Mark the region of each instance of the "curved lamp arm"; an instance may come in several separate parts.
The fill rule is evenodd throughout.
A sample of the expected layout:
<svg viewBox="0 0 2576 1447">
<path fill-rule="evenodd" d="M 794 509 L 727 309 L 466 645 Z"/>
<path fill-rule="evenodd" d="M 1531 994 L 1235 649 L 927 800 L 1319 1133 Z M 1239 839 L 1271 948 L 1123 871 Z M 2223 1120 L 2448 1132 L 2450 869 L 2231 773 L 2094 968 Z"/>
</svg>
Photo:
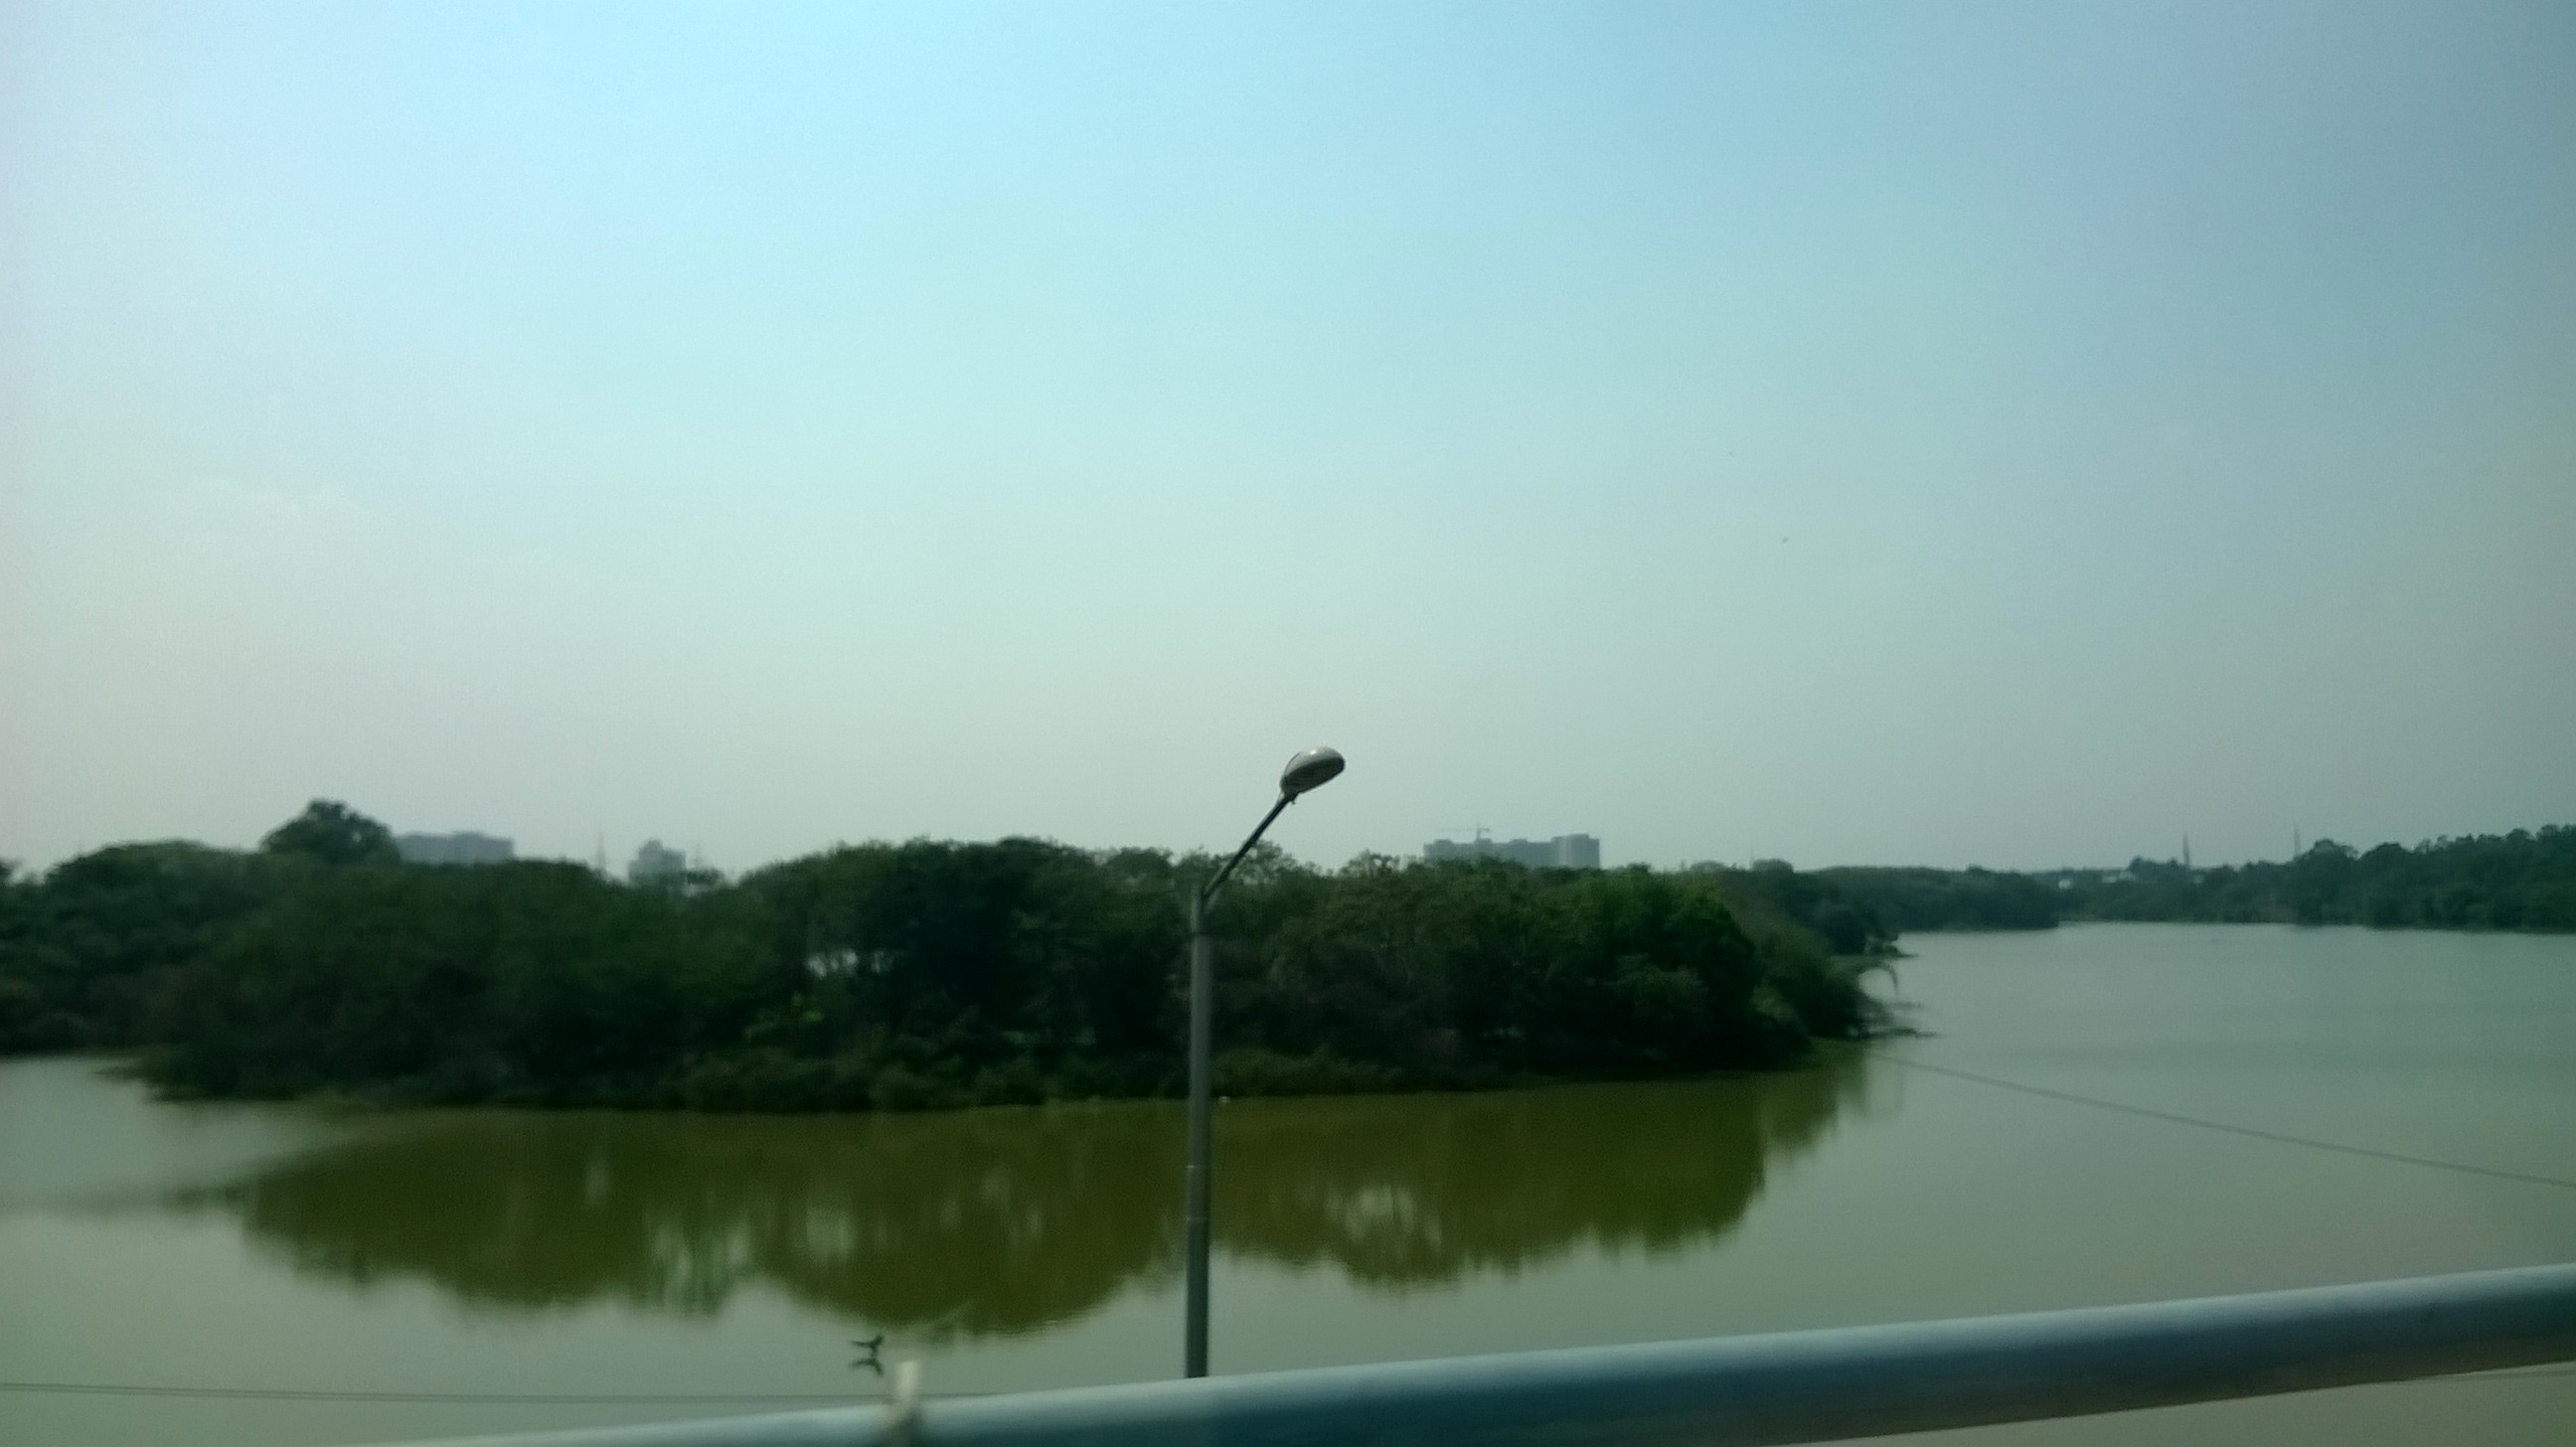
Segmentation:
<svg viewBox="0 0 2576 1447">
<path fill-rule="evenodd" d="M 1337 776 L 1345 767 L 1344 757 L 1328 746 L 1302 751 L 1291 758 L 1280 776 L 1281 795 L 1232 857 L 1197 891 L 1202 908 L 1212 904 L 1218 892 L 1279 814 L 1302 793 L 1310 791 Z"/>
</svg>

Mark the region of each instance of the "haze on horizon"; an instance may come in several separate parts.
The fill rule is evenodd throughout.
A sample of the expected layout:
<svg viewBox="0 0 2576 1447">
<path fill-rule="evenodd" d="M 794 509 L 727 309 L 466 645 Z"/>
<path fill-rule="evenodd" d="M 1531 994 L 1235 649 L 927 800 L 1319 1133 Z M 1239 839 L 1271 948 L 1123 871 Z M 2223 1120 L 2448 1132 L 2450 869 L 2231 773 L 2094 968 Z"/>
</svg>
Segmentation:
<svg viewBox="0 0 2576 1447">
<path fill-rule="evenodd" d="M 2565 5 L 377 5 L 16 3 L 0 23 L 0 856 L 40 866 L 101 843 L 176 836 L 242 845 L 321 795 L 408 829 L 479 828 L 575 858 L 656 835 L 734 870 L 848 839 L 1039 834 L 1082 845 L 1228 846 L 1292 750 L 1331 742 L 1353 763 L 1273 836 L 1324 863 L 1470 829 L 1601 835 L 1610 862 L 1735 858 L 2016 866 L 2281 857 L 2294 829 L 2363 844 L 2576 821 L 2576 23 Z"/>
</svg>

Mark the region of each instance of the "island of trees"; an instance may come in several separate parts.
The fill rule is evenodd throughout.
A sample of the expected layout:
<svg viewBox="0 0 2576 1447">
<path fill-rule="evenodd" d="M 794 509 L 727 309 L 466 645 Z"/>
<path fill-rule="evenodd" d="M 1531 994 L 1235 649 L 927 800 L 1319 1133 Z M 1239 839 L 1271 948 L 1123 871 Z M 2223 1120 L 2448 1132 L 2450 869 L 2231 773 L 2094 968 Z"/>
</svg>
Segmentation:
<svg viewBox="0 0 2576 1447">
<path fill-rule="evenodd" d="M 390 1100 L 771 1110 L 907 1108 L 1176 1093 L 1182 1081 L 1182 899 L 1215 861 L 1145 849 L 1085 851 L 1033 839 L 848 846 L 726 880 L 706 872 L 629 886 L 574 864 L 405 865 L 383 826 L 337 803 L 317 802 L 248 852 L 174 841 L 111 846 L 25 878 L 0 865 L 0 1051 L 131 1049 L 157 1083 L 178 1094 L 269 1097 L 331 1092 Z M 1230 1094 L 1452 1088 L 1769 1067 L 1802 1060 L 1818 1041 L 1863 1037 L 1884 1023 L 1862 980 L 1908 930 L 2050 928 L 2064 920 L 2276 922 L 2474 929 L 2576 930 L 2576 827 L 2360 850 L 2323 840 L 2288 862 L 2199 869 L 2138 859 L 2123 869 L 2035 873 L 1891 868 L 1534 870 L 1498 861 L 1413 863 L 1371 855 L 1323 872 L 1269 849 L 1251 859 L 1219 907 L 1219 1090 Z"/>
<path fill-rule="evenodd" d="M 1089 852 L 1036 840 L 872 844 L 796 859 L 729 882 L 705 873 L 646 887 L 612 882 L 577 864 L 405 865 L 380 823 L 320 801 L 247 853 L 175 841 L 104 848 L 29 879 L 0 876 L 0 1049 L 136 1048 L 148 1077 L 177 1094 L 272 1098 L 325 1092 L 401 1101 L 759 1110 L 903 1108 L 1177 1093 L 1182 1081 L 1182 897 L 1214 861 L 1144 849 Z M 1249 860 L 1218 908 L 1219 1090 L 1231 1094 L 1476 1087 L 1546 1080 L 1667 1075 L 1790 1064 L 1820 1041 L 1865 1035 L 1878 1017 L 1860 982 L 1870 957 L 1838 953 L 1779 890 L 1712 873 L 1532 870 L 1495 861 L 1428 865 L 1368 856 L 1326 873 L 1270 851 Z"/>
</svg>

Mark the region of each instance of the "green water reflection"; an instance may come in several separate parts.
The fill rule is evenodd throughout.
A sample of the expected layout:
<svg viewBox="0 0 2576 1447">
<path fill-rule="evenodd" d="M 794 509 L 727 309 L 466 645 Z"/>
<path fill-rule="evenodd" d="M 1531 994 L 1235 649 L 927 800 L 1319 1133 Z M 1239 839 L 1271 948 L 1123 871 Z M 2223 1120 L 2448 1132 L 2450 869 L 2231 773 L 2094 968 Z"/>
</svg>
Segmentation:
<svg viewBox="0 0 2576 1447">
<path fill-rule="evenodd" d="M 914 1116 L 790 1118 L 480 1113 L 440 1116 L 293 1158 L 226 1185 L 194 1188 L 166 1198 L 184 1211 L 237 1214 L 250 1239 L 305 1273 L 361 1285 L 424 1280 L 478 1309 L 527 1310 L 609 1301 L 662 1312 L 709 1315 L 752 1284 L 922 1340 L 1025 1334 L 1065 1322 L 1178 1270 L 1181 1116 L 1169 1106 L 1123 1104 Z M 1738 1224 L 1777 1160 L 1812 1143 L 1858 1095 L 1867 1062 L 1849 1054 L 1812 1071 L 1677 1086 L 1608 1086 L 1464 1096 L 1240 1102 L 1221 1112 L 1215 1210 L 1219 1251 L 1299 1267 L 1332 1266 L 1373 1289 L 1400 1291 L 1528 1267 L 1584 1247 L 1663 1253 L 1709 1242 Z"/>
<path fill-rule="evenodd" d="M 1812 1074 L 1492 1095 L 1235 1103 L 1220 1112 L 1214 1365 L 1229 1373 L 2146 1301 L 2576 1259 L 2576 1192 L 2176 1124 L 1913 1069 L 1897 1059 L 2261 1131 L 2539 1176 L 2576 1178 L 2576 939 L 2252 927 L 2086 926 L 2030 935 L 1918 937 L 1892 983 L 1927 1034 Z M 164 1103 L 86 1060 L 0 1061 L 0 1442 L 70 1447 L 245 1447 L 451 1437 L 673 1416 L 659 1393 L 879 1394 L 840 1339 L 888 1331 L 887 1361 L 918 1359 L 937 1392 L 1022 1390 L 1163 1378 L 1177 1367 L 1181 1112 L 1151 1104 L 909 1117 L 743 1118 L 333 1112 L 304 1106 Z M 2543 1376 L 2386 1386 L 1940 1436 L 1940 1442 L 2101 1446 L 2571 1442 L 2576 1378 Z M 264 1399 L 161 1394 L 194 1389 L 498 1394 L 508 1401 Z"/>
</svg>

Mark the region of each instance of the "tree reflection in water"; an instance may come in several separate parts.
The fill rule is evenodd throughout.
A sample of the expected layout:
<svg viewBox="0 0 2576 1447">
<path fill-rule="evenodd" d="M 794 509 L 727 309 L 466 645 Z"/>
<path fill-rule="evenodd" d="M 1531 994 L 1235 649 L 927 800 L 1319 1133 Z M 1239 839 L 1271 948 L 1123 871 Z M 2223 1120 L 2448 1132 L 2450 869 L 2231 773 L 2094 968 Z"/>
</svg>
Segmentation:
<svg viewBox="0 0 2576 1447">
<path fill-rule="evenodd" d="M 739 1117 L 481 1112 L 423 1117 L 417 1128 L 325 1150 L 178 1203 L 239 1214 L 251 1238 L 285 1254 L 298 1269 L 359 1283 L 425 1278 L 473 1305 L 522 1310 L 610 1300 L 673 1313 L 713 1313 L 741 1286 L 763 1282 L 838 1314 L 926 1339 L 1027 1333 L 1066 1321 L 1178 1270 L 1182 1132 L 1176 1107 L 1125 1103 L 905 1116 Z M 1220 1251 L 1299 1267 L 1329 1265 L 1376 1289 L 1399 1290 L 1527 1267 L 1582 1247 L 1660 1252 L 1706 1243 L 1732 1229 L 1761 1190 L 1768 1162 L 1811 1144 L 1861 1089 L 1865 1059 L 1844 1052 L 1817 1070 L 1731 1079 L 1474 1094 L 1242 1102 L 1220 1113 L 1214 1222 Z"/>
</svg>

